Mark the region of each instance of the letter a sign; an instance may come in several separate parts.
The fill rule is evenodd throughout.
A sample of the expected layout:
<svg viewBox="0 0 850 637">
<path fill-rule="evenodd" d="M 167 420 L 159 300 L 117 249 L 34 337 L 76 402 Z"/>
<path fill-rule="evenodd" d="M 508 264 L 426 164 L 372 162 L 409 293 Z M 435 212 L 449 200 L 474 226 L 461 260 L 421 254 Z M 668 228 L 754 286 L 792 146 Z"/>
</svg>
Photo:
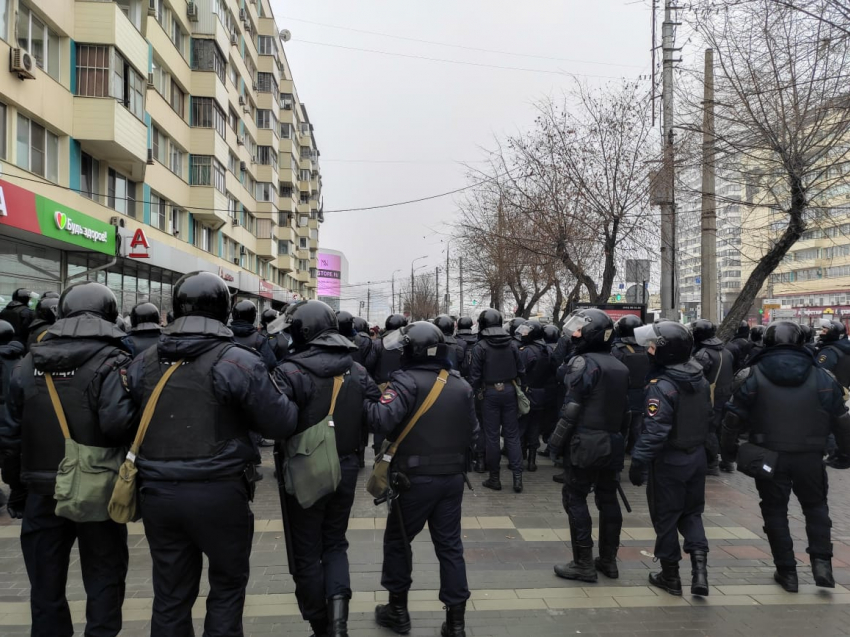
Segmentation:
<svg viewBox="0 0 850 637">
<path fill-rule="evenodd" d="M 128 256 L 131 258 L 149 258 L 150 244 L 142 228 L 137 228 L 130 242 L 130 252 Z"/>
</svg>

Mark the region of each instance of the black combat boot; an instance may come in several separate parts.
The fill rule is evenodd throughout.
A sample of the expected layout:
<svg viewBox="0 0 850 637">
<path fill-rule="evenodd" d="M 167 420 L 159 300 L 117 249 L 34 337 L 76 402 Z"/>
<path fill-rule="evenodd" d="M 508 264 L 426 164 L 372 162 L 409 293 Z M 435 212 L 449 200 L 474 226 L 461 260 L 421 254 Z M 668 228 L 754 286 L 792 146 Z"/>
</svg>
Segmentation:
<svg viewBox="0 0 850 637">
<path fill-rule="evenodd" d="M 313 632 L 313 637 L 328 637 L 328 620 L 327 616 L 309 620 L 310 625 Z"/>
<path fill-rule="evenodd" d="M 365 449 L 360 449 L 358 452 L 358 464 L 359 468 L 365 468 Z"/>
<path fill-rule="evenodd" d="M 785 591 L 794 593 L 798 592 L 798 579 L 796 569 L 796 560 L 793 549 L 793 541 L 787 529 L 774 529 L 767 527 L 762 527 L 767 537 L 776 568 L 774 579 Z"/>
<path fill-rule="evenodd" d="M 410 632 L 411 626 L 410 617 L 407 606 L 408 598 L 408 594 L 406 591 L 402 593 L 389 593 L 389 604 L 376 606 L 375 613 L 376 622 L 381 626 L 392 630 L 398 634 L 406 634 Z"/>
<path fill-rule="evenodd" d="M 466 637 L 465 628 L 465 621 L 464 616 L 465 614 L 466 602 L 460 604 L 446 607 L 446 622 L 442 623 L 441 637 Z"/>
<path fill-rule="evenodd" d="M 707 580 L 707 555 L 706 551 L 696 550 L 691 553 L 692 575 L 691 594 L 699 596 L 709 596 L 709 590 Z"/>
<path fill-rule="evenodd" d="M 349 610 L 349 599 L 341 595 L 337 595 L 328 600 L 328 637 L 348 637 L 347 625 Z"/>
<path fill-rule="evenodd" d="M 528 454 L 528 462 L 527 467 L 529 472 L 537 472 L 537 461 L 536 463 L 537 451 L 535 450 L 529 449 Z"/>
<path fill-rule="evenodd" d="M 812 571 L 815 583 L 817 587 L 835 588 L 835 582 L 832 569 L 831 558 L 823 558 L 810 556 Z"/>
<path fill-rule="evenodd" d="M 473 460 L 473 470 L 477 473 L 486 473 L 485 458 L 483 453 L 476 453 Z"/>
<path fill-rule="evenodd" d="M 513 489 L 516 493 L 520 493 L 523 491 L 523 487 L 522 472 L 513 472 Z"/>
<path fill-rule="evenodd" d="M 719 469 L 723 472 L 730 473 L 734 473 L 736 469 L 735 468 L 735 463 L 729 461 L 721 460 L 719 464 Z"/>
<path fill-rule="evenodd" d="M 649 576 L 649 582 L 653 585 L 662 589 L 674 596 L 682 596 L 682 590 L 681 580 L 679 574 L 679 566 L 678 562 L 669 562 L 661 559 L 661 565 L 662 569 L 660 573 L 651 573 Z"/>
<path fill-rule="evenodd" d="M 780 567 L 778 565 L 774 575 L 774 579 L 786 592 L 793 593 L 798 593 L 798 578 L 796 570 L 796 567 Z"/>
<path fill-rule="evenodd" d="M 720 476 L 720 465 L 719 458 L 715 457 L 707 462 L 707 475 L 712 476 Z"/>
<path fill-rule="evenodd" d="M 599 534 L 599 538 L 598 545 L 599 555 L 594 562 L 596 570 L 613 579 L 617 579 L 619 575 L 617 563 L 617 554 L 619 543 L 619 538 L 621 527 L 620 523 L 612 524 L 604 514 L 600 513 Z"/>
<path fill-rule="evenodd" d="M 486 488 L 491 489 L 496 491 L 500 491 L 502 487 L 500 480 L 500 471 L 490 471 L 490 477 L 481 484 Z"/>
<path fill-rule="evenodd" d="M 573 552 L 573 561 L 565 565 L 554 565 L 554 571 L 557 576 L 565 579 L 582 581 L 592 583 L 597 583 L 597 574 L 593 559 L 592 551 L 592 547 L 574 547 Z"/>
<path fill-rule="evenodd" d="M 562 472 L 563 473 L 553 475 L 552 480 L 557 483 L 564 484 L 566 479 L 566 471 Z"/>
</svg>

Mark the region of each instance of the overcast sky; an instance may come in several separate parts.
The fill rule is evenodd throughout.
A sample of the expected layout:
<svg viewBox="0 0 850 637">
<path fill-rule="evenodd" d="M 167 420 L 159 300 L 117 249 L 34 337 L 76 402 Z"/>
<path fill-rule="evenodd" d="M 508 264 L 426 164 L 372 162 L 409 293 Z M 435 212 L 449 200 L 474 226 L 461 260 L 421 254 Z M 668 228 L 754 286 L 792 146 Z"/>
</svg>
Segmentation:
<svg viewBox="0 0 850 637">
<path fill-rule="evenodd" d="M 445 261 L 443 237 L 456 214 L 456 196 L 381 211 L 333 213 L 334 209 L 363 207 L 425 197 L 466 186 L 464 162 L 480 161 L 494 140 L 532 125 L 535 102 L 548 95 L 560 96 L 572 82 L 566 73 L 613 77 L 635 77 L 650 70 L 650 13 L 645 3 L 623 0 L 271 0 L 278 24 L 293 33 L 286 50 L 301 101 L 306 104 L 321 154 L 325 220 L 320 232 L 320 246 L 344 251 L 350 263 L 350 282 L 387 280 L 396 268 L 409 277 L 412 258 L 428 255 L 423 262 L 432 269 Z M 468 63 L 462 64 L 423 60 L 419 56 Z M 606 82 L 595 76 L 587 81 Z M 507 70 L 490 66 L 528 69 Z"/>
</svg>

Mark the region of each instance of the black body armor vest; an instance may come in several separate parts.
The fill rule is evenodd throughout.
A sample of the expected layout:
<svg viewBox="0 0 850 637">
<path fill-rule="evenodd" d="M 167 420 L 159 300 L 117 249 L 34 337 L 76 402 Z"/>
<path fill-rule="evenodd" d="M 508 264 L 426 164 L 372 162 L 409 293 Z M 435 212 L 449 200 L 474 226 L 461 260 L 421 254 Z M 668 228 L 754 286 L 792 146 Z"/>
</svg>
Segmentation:
<svg viewBox="0 0 850 637">
<path fill-rule="evenodd" d="M 583 406 L 580 427 L 590 429 L 606 431 L 610 433 L 621 433 L 624 415 L 628 405 L 629 373 L 628 368 L 611 354 L 597 353 L 582 354 L 584 358 L 595 363 L 599 370 L 599 378 L 590 394 L 582 399 Z"/>
<path fill-rule="evenodd" d="M 690 450 L 703 445 L 706 441 L 712 420 L 712 414 L 710 410 L 710 393 L 709 382 L 705 378 L 701 379 L 699 390 L 695 392 L 686 392 L 677 381 L 666 375 L 659 376 L 676 386 L 678 391 L 678 404 L 674 419 L 673 427 L 668 438 L 668 444 L 675 449 L 682 450 Z"/>
<path fill-rule="evenodd" d="M 362 445 L 361 438 L 363 423 L 363 398 L 360 382 L 360 372 L 353 364 L 351 368 L 344 376 L 344 381 L 339 393 L 333 416 L 334 427 L 338 456 L 343 457 L 357 452 Z M 294 433 L 300 433 L 323 420 L 328 414 L 333 392 L 334 377 L 323 378 L 314 375 L 302 367 L 302 373 L 309 375 L 313 382 L 314 390 L 307 405 L 299 405 L 298 423 Z"/>
<path fill-rule="evenodd" d="M 484 338 L 478 345 L 484 349 L 483 374 L 483 380 L 486 384 L 507 383 L 516 379 L 518 375 L 517 365 L 513 348 L 511 345 L 497 348 L 490 345 Z"/>
</svg>

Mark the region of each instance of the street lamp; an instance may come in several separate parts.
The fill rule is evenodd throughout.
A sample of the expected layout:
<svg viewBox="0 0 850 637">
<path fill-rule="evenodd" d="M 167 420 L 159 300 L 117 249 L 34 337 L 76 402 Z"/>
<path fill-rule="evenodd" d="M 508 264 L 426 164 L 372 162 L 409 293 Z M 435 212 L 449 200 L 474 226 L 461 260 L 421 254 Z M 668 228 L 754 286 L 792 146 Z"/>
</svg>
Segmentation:
<svg viewBox="0 0 850 637">
<path fill-rule="evenodd" d="M 391 313 L 395 315 L 395 300 L 394 281 L 394 277 L 395 273 L 403 271 L 400 269 L 396 269 L 391 276 Z"/>
<path fill-rule="evenodd" d="M 414 281 L 414 265 L 417 261 L 422 260 L 429 257 L 426 255 L 414 259 L 411 263 L 411 269 L 410 292 L 410 302 L 411 318 L 413 318 L 413 303 Z"/>
</svg>

